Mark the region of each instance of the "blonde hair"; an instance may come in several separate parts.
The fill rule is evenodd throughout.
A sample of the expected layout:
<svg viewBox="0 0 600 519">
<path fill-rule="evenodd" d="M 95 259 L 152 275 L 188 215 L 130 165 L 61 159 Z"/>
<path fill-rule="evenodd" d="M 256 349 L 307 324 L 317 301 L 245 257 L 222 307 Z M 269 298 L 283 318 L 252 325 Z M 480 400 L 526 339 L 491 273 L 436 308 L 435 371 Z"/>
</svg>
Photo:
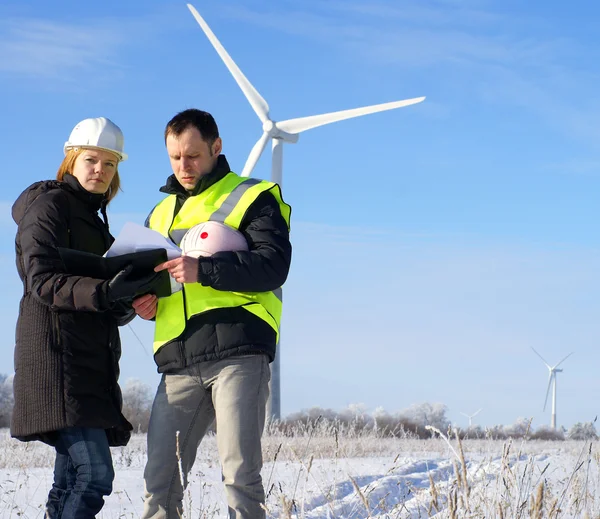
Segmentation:
<svg viewBox="0 0 600 519">
<path fill-rule="evenodd" d="M 56 177 L 57 181 L 64 181 L 64 174 L 72 174 L 76 160 L 86 148 L 80 148 L 69 149 L 58 169 Z M 118 163 L 117 165 L 117 169 L 108 190 L 105 194 L 107 200 L 107 204 L 115 197 L 120 188 L 120 179 L 118 171 Z"/>
</svg>

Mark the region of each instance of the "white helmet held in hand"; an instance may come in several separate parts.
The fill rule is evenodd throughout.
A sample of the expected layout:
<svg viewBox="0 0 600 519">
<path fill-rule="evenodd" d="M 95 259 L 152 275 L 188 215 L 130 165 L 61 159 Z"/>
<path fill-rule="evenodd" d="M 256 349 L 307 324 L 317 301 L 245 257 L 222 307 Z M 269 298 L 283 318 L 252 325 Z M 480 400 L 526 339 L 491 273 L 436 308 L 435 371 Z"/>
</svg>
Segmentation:
<svg viewBox="0 0 600 519">
<path fill-rule="evenodd" d="M 204 256 L 210 256 L 217 252 L 228 251 L 248 251 L 248 244 L 242 233 L 231 227 L 223 223 L 212 221 L 208 221 L 196 225 L 187 231 L 182 240 L 180 246 L 184 255 L 195 257 Z"/>
<path fill-rule="evenodd" d="M 123 134 L 119 127 L 105 117 L 85 119 L 77 124 L 72 131 L 67 142 L 65 143 L 64 148 L 65 155 L 70 149 L 85 148 L 93 148 L 105 150 L 113 153 L 118 156 L 120 161 L 126 160 L 128 155 L 124 153 L 124 139 Z"/>
</svg>

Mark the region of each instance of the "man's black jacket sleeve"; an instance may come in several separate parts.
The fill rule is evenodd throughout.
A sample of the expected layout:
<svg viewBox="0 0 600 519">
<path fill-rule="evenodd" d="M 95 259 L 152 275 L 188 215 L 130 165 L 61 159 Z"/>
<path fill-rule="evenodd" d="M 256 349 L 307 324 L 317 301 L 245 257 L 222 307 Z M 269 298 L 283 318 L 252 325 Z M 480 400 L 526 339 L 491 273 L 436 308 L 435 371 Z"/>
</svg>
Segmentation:
<svg viewBox="0 0 600 519">
<path fill-rule="evenodd" d="M 219 252 L 210 257 L 199 257 L 199 283 L 221 291 L 262 292 L 271 291 L 281 287 L 286 280 L 290 268 L 292 248 L 290 243 L 288 226 L 281 213 L 279 205 L 273 194 L 267 191 L 261 194 L 250 207 L 242 221 L 239 230 L 244 234 L 249 246 L 249 251 Z"/>
</svg>

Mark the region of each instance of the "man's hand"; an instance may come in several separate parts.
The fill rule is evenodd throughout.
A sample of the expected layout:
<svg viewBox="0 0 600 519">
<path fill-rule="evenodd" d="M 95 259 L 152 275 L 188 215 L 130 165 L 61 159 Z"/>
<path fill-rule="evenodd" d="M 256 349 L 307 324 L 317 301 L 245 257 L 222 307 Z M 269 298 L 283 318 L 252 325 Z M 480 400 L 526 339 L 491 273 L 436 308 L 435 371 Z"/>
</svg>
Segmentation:
<svg viewBox="0 0 600 519">
<path fill-rule="evenodd" d="M 146 294 L 137 298 L 133 300 L 132 306 L 135 311 L 137 315 L 146 320 L 153 319 L 156 315 L 158 298 L 154 295 L 150 294 Z"/>
<path fill-rule="evenodd" d="M 198 259 L 193 257 L 184 255 L 180 257 L 163 263 L 154 268 L 155 272 L 158 272 L 164 270 L 168 270 L 169 274 L 179 283 L 194 283 L 198 282 L 198 270 L 199 264 Z"/>
</svg>

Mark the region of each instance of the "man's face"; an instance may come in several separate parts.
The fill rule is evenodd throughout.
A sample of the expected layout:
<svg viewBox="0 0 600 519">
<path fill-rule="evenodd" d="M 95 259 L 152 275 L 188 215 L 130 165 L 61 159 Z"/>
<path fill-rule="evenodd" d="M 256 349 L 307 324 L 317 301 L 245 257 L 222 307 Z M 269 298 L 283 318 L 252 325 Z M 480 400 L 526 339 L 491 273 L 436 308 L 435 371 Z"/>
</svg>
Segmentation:
<svg viewBox="0 0 600 519">
<path fill-rule="evenodd" d="M 183 131 L 179 136 L 169 134 L 166 139 L 166 145 L 171 164 L 172 169 L 178 181 L 186 190 L 191 191 L 195 188 L 200 178 L 213 170 L 222 148 L 221 138 L 217 138 L 211 147 L 203 138 L 197 128 L 190 126 Z"/>
</svg>

